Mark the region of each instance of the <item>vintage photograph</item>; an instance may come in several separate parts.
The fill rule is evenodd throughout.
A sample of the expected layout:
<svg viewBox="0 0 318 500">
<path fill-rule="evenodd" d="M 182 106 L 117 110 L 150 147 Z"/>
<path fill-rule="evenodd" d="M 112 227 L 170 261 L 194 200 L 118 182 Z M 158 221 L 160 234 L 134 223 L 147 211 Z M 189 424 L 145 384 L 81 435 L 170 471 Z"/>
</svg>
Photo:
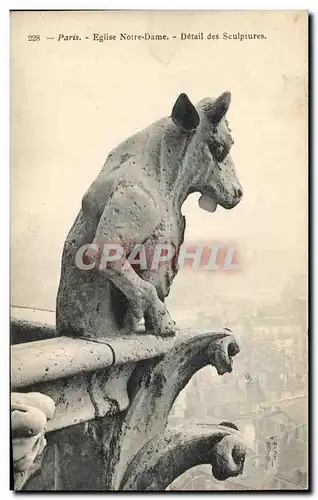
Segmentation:
<svg viewBox="0 0 318 500">
<path fill-rule="evenodd" d="M 279 491 L 308 490 L 310 483 L 308 449 L 308 10 L 226 11 L 10 11 L 10 160 L 11 292 L 10 315 L 11 364 L 11 489 L 26 491 Z"/>
</svg>

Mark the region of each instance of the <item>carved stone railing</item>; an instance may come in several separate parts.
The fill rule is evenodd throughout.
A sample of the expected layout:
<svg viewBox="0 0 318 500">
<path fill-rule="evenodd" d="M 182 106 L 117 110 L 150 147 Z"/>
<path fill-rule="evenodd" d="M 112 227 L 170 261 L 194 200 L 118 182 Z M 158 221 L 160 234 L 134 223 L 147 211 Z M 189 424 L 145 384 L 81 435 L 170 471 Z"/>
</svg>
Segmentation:
<svg viewBox="0 0 318 500">
<path fill-rule="evenodd" d="M 11 379 L 12 391 L 27 393 L 37 392 L 52 398 L 56 406 L 54 415 L 47 421 L 46 434 L 47 445 L 43 451 L 26 470 L 16 470 L 14 476 L 14 488 L 26 490 L 70 490 L 75 491 L 100 490 L 163 490 L 181 473 L 195 465 L 208 463 L 212 465 L 212 472 L 216 479 L 221 480 L 242 473 L 246 449 L 239 431 L 227 424 L 215 426 L 201 432 L 189 430 L 181 433 L 168 428 L 169 413 L 176 398 L 195 373 L 206 365 L 214 365 L 219 375 L 232 371 L 232 359 L 239 351 L 239 347 L 229 329 L 218 332 L 188 329 L 180 331 L 172 338 L 160 338 L 145 334 L 140 334 L 94 340 L 65 337 L 58 337 L 12 346 L 12 375 Z"/>
</svg>

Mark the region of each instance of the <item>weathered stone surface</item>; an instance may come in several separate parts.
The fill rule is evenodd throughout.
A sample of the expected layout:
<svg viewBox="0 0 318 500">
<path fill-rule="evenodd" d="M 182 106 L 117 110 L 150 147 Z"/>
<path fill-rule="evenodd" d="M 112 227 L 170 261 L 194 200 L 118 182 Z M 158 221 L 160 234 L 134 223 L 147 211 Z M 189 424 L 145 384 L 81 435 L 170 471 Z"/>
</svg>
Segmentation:
<svg viewBox="0 0 318 500">
<path fill-rule="evenodd" d="M 74 339 L 67 337 L 59 337 L 50 339 L 16 345 L 11 347 L 11 383 L 13 389 L 18 389 L 39 382 L 43 382 L 78 374 L 78 373 L 91 371 L 112 366 L 114 362 L 114 357 L 112 348 L 106 343 L 101 342 L 97 343 L 81 339 Z"/>
<path fill-rule="evenodd" d="M 229 331 L 214 332 L 200 329 L 183 329 L 177 336 L 165 338 L 144 334 L 133 334 L 128 336 L 99 338 L 94 340 L 79 338 L 61 337 L 11 346 L 11 385 L 14 390 L 39 383 L 46 382 L 106 368 L 155 357 L 174 349 L 195 337 L 201 337 L 207 334 L 224 334 L 228 335 Z M 223 348 L 219 353 L 223 354 Z"/>
<path fill-rule="evenodd" d="M 105 244 L 120 244 L 127 258 L 137 244 L 143 244 L 147 256 L 153 256 L 156 244 L 169 243 L 178 251 L 183 242 L 185 227 L 185 220 L 181 212 L 182 204 L 190 193 L 196 191 L 201 192 L 200 206 L 213 212 L 218 204 L 227 209 L 235 207 L 242 197 L 242 189 L 237 177 L 229 151 L 233 141 L 225 118 L 230 102 L 230 93 L 224 93 L 217 99 L 203 99 L 194 107 L 185 94 L 180 95 L 173 108 L 171 117 L 165 117 L 123 142 L 110 153 L 100 173 L 83 197 L 81 209 L 67 237 L 63 251 L 61 276 L 57 299 L 57 327 L 60 335 L 103 337 L 108 332 L 127 332 L 135 329 L 137 322 L 144 317 L 146 330 L 162 336 L 174 335 L 176 327 L 163 303 L 178 270 L 176 260 L 172 259 L 156 269 L 142 269 L 135 265 L 128 265 L 125 270 L 108 262 L 104 269 L 100 269 L 101 253 L 96 252 L 96 247 L 102 250 Z M 86 255 L 87 263 L 95 265 L 93 270 L 81 270 L 75 263 L 77 252 L 84 245 L 93 245 Z"/>
<path fill-rule="evenodd" d="M 28 478 L 23 487 L 23 491 L 105 491 L 109 490 L 109 462 L 114 453 L 112 442 L 112 437 L 120 419 L 120 414 L 117 414 L 85 422 L 52 432 L 47 434 L 47 445 L 41 458 L 41 466 Z"/>
</svg>

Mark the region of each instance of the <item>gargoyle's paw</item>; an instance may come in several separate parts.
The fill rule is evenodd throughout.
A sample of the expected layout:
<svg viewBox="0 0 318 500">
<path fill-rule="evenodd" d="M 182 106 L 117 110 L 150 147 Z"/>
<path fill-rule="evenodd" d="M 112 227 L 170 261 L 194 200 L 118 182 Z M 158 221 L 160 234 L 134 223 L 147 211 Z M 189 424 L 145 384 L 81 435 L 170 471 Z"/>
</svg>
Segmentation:
<svg viewBox="0 0 318 500">
<path fill-rule="evenodd" d="M 160 309 L 156 311 L 156 315 L 153 310 L 149 315 L 148 311 L 145 316 L 146 326 L 146 330 L 151 330 L 155 335 L 163 337 L 171 337 L 175 335 L 178 328 L 175 322 L 171 318 L 168 312 L 163 304 L 160 305 Z"/>
<path fill-rule="evenodd" d="M 170 337 L 174 337 L 176 334 L 177 328 L 175 327 L 170 327 L 168 328 L 160 328 L 157 330 L 153 332 L 156 336 L 164 338 Z"/>
<path fill-rule="evenodd" d="M 169 316 L 168 321 L 166 317 L 165 320 L 161 323 L 163 324 L 158 325 L 158 330 L 154 332 L 159 336 L 159 335 L 163 337 L 174 337 L 177 331 L 177 325 Z"/>
</svg>

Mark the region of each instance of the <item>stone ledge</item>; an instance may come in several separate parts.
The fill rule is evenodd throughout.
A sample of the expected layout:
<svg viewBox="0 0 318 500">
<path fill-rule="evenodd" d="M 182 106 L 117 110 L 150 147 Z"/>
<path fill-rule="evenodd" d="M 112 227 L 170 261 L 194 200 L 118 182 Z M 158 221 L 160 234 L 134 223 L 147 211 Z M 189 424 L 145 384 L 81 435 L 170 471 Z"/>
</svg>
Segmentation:
<svg viewBox="0 0 318 500">
<path fill-rule="evenodd" d="M 241 350 L 233 335 L 228 329 L 217 331 L 211 329 L 188 329 L 178 331 L 176 337 L 160 338 L 144 333 L 98 339 L 59 337 L 12 346 L 12 390 L 31 393 L 37 392 L 51 397 L 55 404 L 55 416 L 46 425 L 47 446 L 37 467 L 41 468 L 41 480 L 36 479 L 35 469 L 31 467 L 29 473 L 15 476 L 15 489 L 56 490 L 56 478 L 60 478 L 58 489 L 73 489 L 74 485 L 81 491 L 86 489 L 89 479 L 85 476 L 87 467 L 95 471 L 97 475 L 92 483 L 94 490 L 122 490 L 121 481 L 128 464 L 149 440 L 161 435 L 166 429 L 170 410 L 177 396 L 196 372 L 207 365 L 213 365 L 219 375 L 232 372 L 233 357 Z M 48 455 L 55 449 L 60 465 L 55 469 L 56 459 Z M 82 471 L 79 478 L 77 469 Z M 30 477 L 32 486 L 28 486 Z"/>
<path fill-rule="evenodd" d="M 127 385 L 128 380 L 137 363 L 145 360 L 158 357 L 182 346 L 186 346 L 195 339 L 199 340 L 207 337 L 221 341 L 229 336 L 229 331 L 225 329 L 217 332 L 209 330 L 188 329 L 179 331 L 174 338 L 161 338 L 146 334 L 133 335 L 120 338 L 116 337 L 90 340 L 80 338 L 60 337 L 11 346 L 11 391 L 40 392 L 52 398 L 56 404 L 56 411 L 54 417 L 48 424 L 47 431 L 49 432 L 125 410 L 128 404 Z"/>
<path fill-rule="evenodd" d="M 46 382 L 75 375 L 79 373 L 93 371 L 103 368 L 112 366 L 114 362 L 114 356 L 111 347 L 106 343 L 100 343 L 66 337 L 59 337 L 51 339 L 38 341 L 15 345 L 11 347 L 11 382 L 12 390 L 17 390 L 33 384 Z"/>
<path fill-rule="evenodd" d="M 90 372 L 129 362 L 135 362 L 155 357 L 165 353 L 171 349 L 194 337 L 201 335 L 212 334 L 211 330 L 195 329 L 188 329 L 177 332 L 176 337 L 162 338 L 146 334 L 131 335 L 123 337 L 109 337 L 101 339 L 88 339 L 65 337 L 59 337 L 11 346 L 11 385 L 13 391 L 33 384 L 46 382 L 83 373 Z M 228 335 L 229 331 L 225 329 L 214 333 L 218 336 Z"/>
</svg>

